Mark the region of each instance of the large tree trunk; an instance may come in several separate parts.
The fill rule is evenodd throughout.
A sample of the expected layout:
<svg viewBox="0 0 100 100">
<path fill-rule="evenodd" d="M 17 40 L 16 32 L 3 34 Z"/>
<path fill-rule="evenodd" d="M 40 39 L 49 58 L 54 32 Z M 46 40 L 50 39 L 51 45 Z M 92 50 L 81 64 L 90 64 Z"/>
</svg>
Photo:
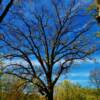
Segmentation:
<svg viewBox="0 0 100 100">
<path fill-rule="evenodd" d="M 47 93 L 46 100 L 53 100 L 53 91 L 54 93 L 53 89 L 54 91 L 53 87 L 51 88 L 49 88 L 49 92 Z"/>
<path fill-rule="evenodd" d="M 47 95 L 46 100 L 53 100 L 53 91 L 48 94 Z"/>
</svg>

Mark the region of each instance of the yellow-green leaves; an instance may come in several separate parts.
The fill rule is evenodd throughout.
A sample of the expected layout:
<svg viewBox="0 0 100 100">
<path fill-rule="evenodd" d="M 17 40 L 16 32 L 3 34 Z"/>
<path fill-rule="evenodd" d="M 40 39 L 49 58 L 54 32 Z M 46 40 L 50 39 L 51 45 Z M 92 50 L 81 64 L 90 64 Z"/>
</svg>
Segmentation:
<svg viewBox="0 0 100 100">
<path fill-rule="evenodd" d="M 100 38 L 100 32 L 96 32 L 96 37 Z"/>
</svg>

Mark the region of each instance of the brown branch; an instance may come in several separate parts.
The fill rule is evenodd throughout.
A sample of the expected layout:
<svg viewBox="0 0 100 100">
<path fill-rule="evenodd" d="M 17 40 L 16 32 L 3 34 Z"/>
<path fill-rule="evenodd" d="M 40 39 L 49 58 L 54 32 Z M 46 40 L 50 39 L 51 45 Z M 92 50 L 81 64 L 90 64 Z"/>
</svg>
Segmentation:
<svg viewBox="0 0 100 100">
<path fill-rule="evenodd" d="M 13 49 L 20 52 L 26 59 L 26 60 L 29 64 L 30 65 L 32 70 L 34 74 L 36 74 L 35 70 L 28 56 L 26 56 L 28 55 L 24 53 L 26 52 L 24 52 L 20 49 L 13 46 L 7 41 L 4 39 L 3 40 L 4 42 Z"/>
<path fill-rule="evenodd" d="M 53 82 L 53 86 L 54 86 L 62 73 L 64 69 L 64 67 L 62 66 L 60 66 L 60 69 L 56 77 Z"/>
<path fill-rule="evenodd" d="M 34 49 L 32 49 L 33 52 L 35 56 L 38 60 L 41 65 L 41 66 L 43 69 L 46 75 L 46 72 L 47 74 L 46 70 L 42 57 L 40 53 L 39 46 L 38 48 L 34 41 L 31 35 L 31 33 L 30 26 L 26 23 L 27 26 L 29 30 L 30 34 L 30 38 L 33 44 L 37 51 L 38 55 L 35 53 Z M 47 49 L 47 51 L 48 51 L 48 50 Z"/>
<path fill-rule="evenodd" d="M 16 66 L 22 68 L 20 69 L 24 69 L 29 73 L 27 74 L 35 75 L 33 74 L 35 73 L 31 74 L 31 73 L 28 67 L 23 66 L 25 65 L 14 63 L 16 64 L 7 64 L 5 67 L 13 66 L 11 67 Z M 15 70 L 19 68 L 14 68 L 16 69 L 12 69 Z"/>
<path fill-rule="evenodd" d="M 4 18 L 7 14 L 12 5 L 14 1 L 15 0 L 10 0 L 10 1 L 3 12 L 0 17 L 0 24 Z"/>
<path fill-rule="evenodd" d="M 83 34 L 89 30 L 89 28 L 85 27 L 87 28 L 83 30 L 78 33 L 74 38 L 75 39 L 72 39 L 69 43 L 65 45 L 61 48 L 59 48 L 61 49 L 57 51 L 59 52 L 63 50 L 73 43 Z"/>
</svg>

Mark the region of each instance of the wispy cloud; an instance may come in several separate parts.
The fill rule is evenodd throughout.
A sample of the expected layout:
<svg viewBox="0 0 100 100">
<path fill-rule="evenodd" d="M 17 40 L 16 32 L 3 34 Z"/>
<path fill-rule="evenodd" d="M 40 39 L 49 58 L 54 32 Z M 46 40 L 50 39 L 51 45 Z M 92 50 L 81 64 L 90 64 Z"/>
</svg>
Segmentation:
<svg viewBox="0 0 100 100">
<path fill-rule="evenodd" d="M 87 80 L 74 79 L 76 80 L 69 79 L 69 81 L 71 81 L 73 83 L 78 83 L 84 86 L 87 86 L 89 84 L 89 80 L 85 79 Z"/>
<path fill-rule="evenodd" d="M 11 64 L 15 64 L 18 63 L 16 64 L 28 65 L 28 64 L 25 60 L 19 59 L 16 59 L 12 60 L 5 60 L 4 63 L 6 65 Z M 31 60 L 32 64 L 36 66 L 39 66 L 40 64 L 36 59 L 32 59 L 34 60 Z"/>
<path fill-rule="evenodd" d="M 74 64 L 89 64 L 100 63 L 100 58 L 96 58 L 95 60 L 95 58 L 91 59 L 85 58 L 87 59 L 81 60 L 82 59 L 74 60 Z"/>
<path fill-rule="evenodd" d="M 69 73 L 69 76 L 72 77 L 88 77 L 89 75 L 89 73 L 83 73 L 80 72 L 76 73 Z"/>
</svg>

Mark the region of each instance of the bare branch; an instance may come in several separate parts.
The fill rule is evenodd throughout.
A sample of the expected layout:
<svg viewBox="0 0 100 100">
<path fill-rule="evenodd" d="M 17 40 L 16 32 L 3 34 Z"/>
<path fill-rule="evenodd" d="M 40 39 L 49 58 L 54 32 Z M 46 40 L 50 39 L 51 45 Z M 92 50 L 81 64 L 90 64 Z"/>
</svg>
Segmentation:
<svg viewBox="0 0 100 100">
<path fill-rule="evenodd" d="M 10 0 L 10 1 L 3 12 L 0 16 L 0 24 L 4 18 L 7 14 L 12 5 L 14 1 L 15 0 Z"/>
</svg>

